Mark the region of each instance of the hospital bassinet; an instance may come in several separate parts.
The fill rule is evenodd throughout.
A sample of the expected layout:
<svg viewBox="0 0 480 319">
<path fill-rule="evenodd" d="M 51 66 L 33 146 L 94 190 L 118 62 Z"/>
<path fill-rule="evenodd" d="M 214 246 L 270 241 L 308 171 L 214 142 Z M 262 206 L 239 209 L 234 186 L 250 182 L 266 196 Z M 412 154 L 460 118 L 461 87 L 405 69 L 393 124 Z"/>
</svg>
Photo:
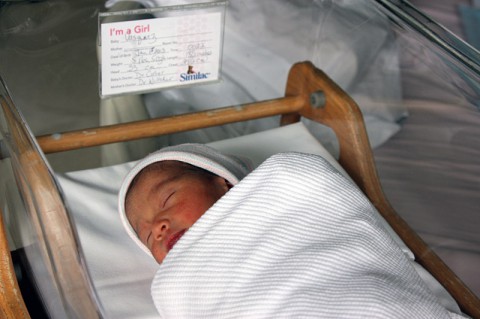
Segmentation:
<svg viewBox="0 0 480 319">
<path fill-rule="evenodd" d="M 464 312 L 474 317 L 480 317 L 478 299 L 436 255 L 435 250 L 444 255 L 451 268 L 459 268 L 460 277 L 470 285 L 477 279 L 469 277 L 478 259 L 479 238 L 475 230 L 479 186 L 474 174 L 480 165 L 475 155 L 479 132 L 479 54 L 405 2 L 377 1 L 350 2 L 346 1 L 285 2 L 281 7 L 275 0 L 252 6 L 228 12 L 231 22 L 225 34 L 224 69 L 229 71 L 223 83 L 195 88 L 169 90 L 151 94 L 140 99 L 146 115 L 155 119 L 58 134 L 48 134 L 35 138 L 24 119 L 13 107 L 20 88 L 9 86 L 8 71 L 1 85 L 10 87 L 11 95 L 2 87 L 2 212 L 7 229 L 2 240 L 2 304 L 6 317 L 28 317 L 14 274 L 6 238 L 11 248 L 25 250 L 31 271 L 46 309 L 53 316 L 61 314 L 73 317 L 101 317 L 105 315 L 103 303 L 89 269 L 91 261 L 84 258 L 85 245 L 75 226 L 79 218 L 71 214 L 67 194 L 63 194 L 44 154 L 186 131 L 192 132 L 154 140 L 155 146 L 189 141 L 210 142 L 301 121 L 322 142 L 370 199 L 396 232 L 415 254 L 416 260 L 441 282 L 456 300 Z M 291 63 L 307 58 L 331 75 L 338 86 L 310 63 L 296 64 L 289 74 L 284 98 L 277 83 L 284 82 Z M 102 101 L 103 119 L 111 121 L 112 106 L 122 108 L 121 98 Z M 265 18 L 264 29 L 251 44 L 239 35 L 246 35 L 249 41 L 259 26 L 250 24 L 259 16 L 249 16 L 255 12 Z M 248 120 L 222 130 L 204 134 L 198 129 Z M 429 180 L 436 171 L 428 164 L 443 168 L 446 160 L 452 173 Z M 261 10 L 266 6 L 293 23 L 278 22 Z M 127 154 L 126 161 L 142 155 L 132 152 L 132 144 L 125 144 L 117 154 Z M 452 215 L 444 216 L 443 196 L 453 198 Z M 115 151 L 110 147 L 104 148 L 106 164 L 114 164 L 108 155 Z M 316 120 L 332 128 L 337 138 L 331 138 L 331 131 L 317 125 Z M 294 33 L 296 48 L 285 50 Z M 455 188 L 442 189 L 444 181 L 451 182 Z M 363 118 L 355 103 L 340 87 L 349 93 L 360 106 Z M 419 151 L 420 146 L 431 152 L 430 158 Z M 413 226 L 414 231 L 395 212 L 394 208 Z M 382 190 L 381 182 L 392 203 L 391 207 Z M 155 108 L 154 104 L 175 106 L 171 108 Z M 378 162 L 380 180 L 375 167 L 374 155 Z M 235 88 L 240 88 L 244 94 L 235 95 Z M 365 46 L 365 41 L 373 36 L 375 40 Z M 236 104 L 229 108 L 209 108 Z M 198 113 L 181 115 L 186 110 Z M 121 115 L 112 122 L 121 122 Z M 316 25 L 315 33 L 308 27 Z M 240 65 L 247 70 L 242 75 Z M 259 72 L 250 74 L 249 68 Z"/>
</svg>

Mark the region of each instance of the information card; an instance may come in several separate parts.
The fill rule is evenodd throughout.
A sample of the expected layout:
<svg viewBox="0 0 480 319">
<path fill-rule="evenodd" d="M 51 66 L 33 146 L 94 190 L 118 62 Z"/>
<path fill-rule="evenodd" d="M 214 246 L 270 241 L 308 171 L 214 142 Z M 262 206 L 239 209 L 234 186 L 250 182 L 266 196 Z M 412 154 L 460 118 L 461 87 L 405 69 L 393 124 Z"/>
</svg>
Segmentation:
<svg viewBox="0 0 480 319">
<path fill-rule="evenodd" d="M 188 11 L 185 15 L 101 24 L 101 93 L 103 97 L 128 93 L 137 93 L 157 90 L 163 88 L 197 84 L 219 80 L 223 30 L 223 19 L 222 12 L 193 13 Z"/>
</svg>

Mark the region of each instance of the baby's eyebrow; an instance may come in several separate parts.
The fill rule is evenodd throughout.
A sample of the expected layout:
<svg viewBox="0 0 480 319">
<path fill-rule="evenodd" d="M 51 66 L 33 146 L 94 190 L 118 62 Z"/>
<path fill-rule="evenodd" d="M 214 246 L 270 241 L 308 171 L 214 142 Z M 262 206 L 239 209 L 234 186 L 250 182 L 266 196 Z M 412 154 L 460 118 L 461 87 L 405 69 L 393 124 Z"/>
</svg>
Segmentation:
<svg viewBox="0 0 480 319">
<path fill-rule="evenodd" d="M 135 233 L 138 238 L 140 237 L 138 231 L 138 219 L 135 223 L 135 225 L 132 225 L 132 227 Z"/>
<path fill-rule="evenodd" d="M 148 243 L 150 236 L 151 238 L 152 232 L 151 231 L 150 231 L 146 239 L 146 244 L 148 249 Z"/>
<path fill-rule="evenodd" d="M 139 229 L 138 227 L 138 223 L 140 222 L 136 221 L 135 223 L 135 227 L 134 228 L 132 224 L 132 227 L 138 239 L 139 238 L 141 241 L 140 235 L 138 229 Z M 151 230 L 150 232 L 146 239 L 145 245 L 148 246 L 148 241 L 150 237 L 152 234 Z"/>
</svg>

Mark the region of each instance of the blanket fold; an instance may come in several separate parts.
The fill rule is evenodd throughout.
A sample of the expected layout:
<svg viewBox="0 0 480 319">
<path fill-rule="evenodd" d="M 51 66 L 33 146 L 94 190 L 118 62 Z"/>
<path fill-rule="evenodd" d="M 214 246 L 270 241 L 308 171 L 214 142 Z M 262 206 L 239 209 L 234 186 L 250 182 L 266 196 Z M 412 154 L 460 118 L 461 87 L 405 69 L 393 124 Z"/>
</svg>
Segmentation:
<svg viewBox="0 0 480 319">
<path fill-rule="evenodd" d="M 360 190 L 321 157 L 297 153 L 286 153 L 273 156 L 233 188 L 199 219 L 170 252 L 157 272 L 151 287 L 153 300 L 161 316 L 165 318 L 274 318 L 282 317 L 363 318 L 449 318 L 449 314 L 426 287 L 412 266 L 408 258 L 383 227 L 377 212 Z"/>
</svg>

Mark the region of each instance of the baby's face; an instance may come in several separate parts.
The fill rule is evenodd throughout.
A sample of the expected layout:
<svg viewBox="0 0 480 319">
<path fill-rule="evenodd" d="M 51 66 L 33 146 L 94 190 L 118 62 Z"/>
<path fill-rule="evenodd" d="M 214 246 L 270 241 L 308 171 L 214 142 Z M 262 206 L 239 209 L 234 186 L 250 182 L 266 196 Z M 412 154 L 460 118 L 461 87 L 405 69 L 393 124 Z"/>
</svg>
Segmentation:
<svg viewBox="0 0 480 319">
<path fill-rule="evenodd" d="M 161 263 L 167 254 L 188 229 L 222 196 L 228 191 L 229 187 L 223 178 L 186 170 L 185 166 L 175 161 L 165 161 L 164 169 L 151 171 L 141 176 L 130 192 L 126 204 L 126 214 L 129 221 L 139 238 L 151 252 L 157 262 Z"/>
</svg>

